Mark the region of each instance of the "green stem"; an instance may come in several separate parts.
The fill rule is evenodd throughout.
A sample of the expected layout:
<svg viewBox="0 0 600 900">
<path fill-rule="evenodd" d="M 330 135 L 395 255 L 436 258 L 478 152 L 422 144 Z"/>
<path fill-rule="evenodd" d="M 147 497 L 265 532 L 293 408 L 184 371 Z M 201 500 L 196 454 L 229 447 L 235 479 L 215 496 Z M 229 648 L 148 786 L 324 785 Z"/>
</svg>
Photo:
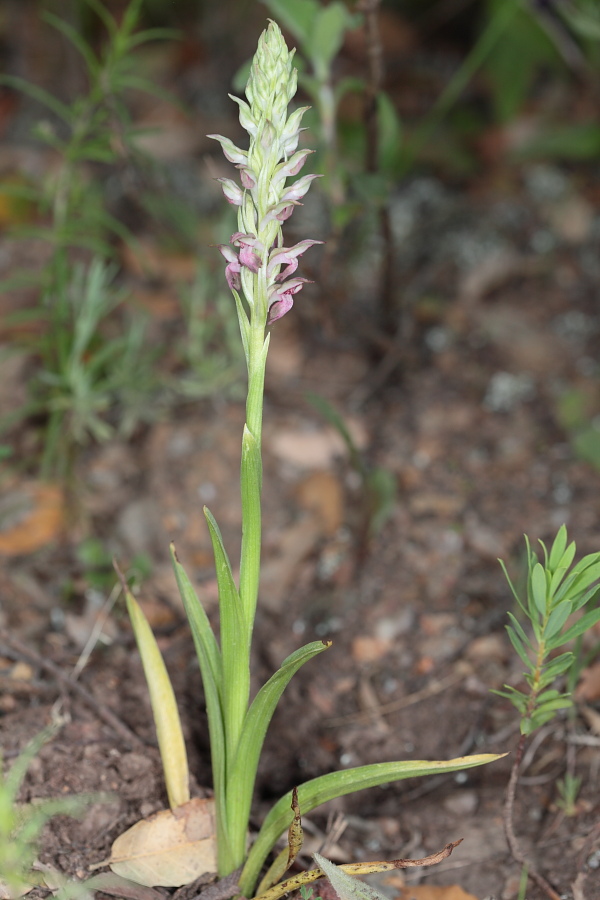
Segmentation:
<svg viewBox="0 0 600 900">
<path fill-rule="evenodd" d="M 254 282 L 257 288 L 254 314 L 251 321 L 248 345 L 248 391 L 246 407 L 246 421 L 242 443 L 241 476 L 242 526 L 239 595 L 241 615 L 243 619 L 243 637 L 237 647 L 236 682 L 228 696 L 228 707 L 225 718 L 227 771 L 226 776 L 226 801 L 229 841 L 227 871 L 219 871 L 222 876 L 243 865 L 246 855 L 248 815 L 239 811 L 249 809 L 254 786 L 256 772 L 249 772 L 241 787 L 244 797 L 233 796 L 230 780 L 237 756 L 240 737 L 247 714 L 250 690 L 250 658 L 252 635 L 259 588 L 261 548 L 261 498 L 262 476 L 261 441 L 265 371 L 268 342 L 265 338 L 266 301 L 266 285 L 259 276 Z M 265 311 L 264 317 L 259 312 L 261 306 Z M 227 641 L 227 636 L 222 636 L 222 641 Z"/>
</svg>

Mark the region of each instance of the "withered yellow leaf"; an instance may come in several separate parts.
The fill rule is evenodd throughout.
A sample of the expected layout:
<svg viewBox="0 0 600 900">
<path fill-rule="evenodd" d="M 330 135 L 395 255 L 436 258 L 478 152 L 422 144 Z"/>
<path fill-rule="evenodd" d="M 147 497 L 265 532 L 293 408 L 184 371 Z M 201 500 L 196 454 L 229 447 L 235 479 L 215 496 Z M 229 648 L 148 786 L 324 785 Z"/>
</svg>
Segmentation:
<svg viewBox="0 0 600 900">
<path fill-rule="evenodd" d="M 180 887 L 193 881 L 204 874 L 216 872 L 216 845 L 214 800 L 195 798 L 173 810 L 163 810 L 137 823 L 116 839 L 112 846 L 110 858 L 106 861 L 114 873 L 148 887 Z"/>
</svg>

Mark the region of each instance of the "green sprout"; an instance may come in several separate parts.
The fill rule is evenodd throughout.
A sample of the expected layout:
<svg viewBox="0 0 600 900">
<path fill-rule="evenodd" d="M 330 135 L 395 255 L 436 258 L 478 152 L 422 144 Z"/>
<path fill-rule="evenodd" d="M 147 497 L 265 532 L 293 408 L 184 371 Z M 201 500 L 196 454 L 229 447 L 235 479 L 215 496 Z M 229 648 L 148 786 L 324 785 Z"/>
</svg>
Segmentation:
<svg viewBox="0 0 600 900">
<path fill-rule="evenodd" d="M 563 524 L 557 533 L 549 553 L 542 541 L 543 562 L 539 561 L 526 536 L 527 568 L 526 598 L 522 599 L 515 588 L 502 561 L 502 567 L 523 618 L 529 623 L 531 630 L 529 635 L 515 614 L 508 612 L 510 624 L 506 626 L 509 639 L 525 668 L 524 675 L 528 690 L 521 690 L 509 685 L 493 692 L 511 701 L 519 713 L 521 734 L 514 758 L 507 790 L 504 811 L 504 825 L 507 841 L 514 859 L 527 869 L 528 875 L 549 897 L 557 898 L 558 894 L 528 861 L 515 833 L 513 821 L 516 790 L 528 736 L 542 725 L 551 721 L 560 711 L 572 707 L 571 695 L 560 687 L 559 679 L 568 679 L 569 673 L 577 663 L 576 654 L 565 646 L 582 636 L 600 620 L 600 609 L 594 606 L 600 590 L 600 553 L 590 553 L 573 566 L 576 550 L 575 542 L 568 543 L 567 528 Z M 572 799 L 574 783 L 564 786 Z M 575 614 L 580 614 L 576 621 L 571 620 Z"/>
<path fill-rule="evenodd" d="M 14 762 L 8 772 L 4 775 L 2 755 L 0 750 L 0 894 L 3 887 L 11 897 L 20 897 L 40 882 L 40 873 L 34 871 L 33 866 L 37 853 L 37 848 L 41 832 L 48 820 L 57 815 L 78 816 L 94 798 L 82 795 L 41 800 L 26 804 L 18 804 L 17 797 L 29 766 L 41 748 L 56 732 L 58 726 L 52 725 L 35 736 Z"/>
</svg>

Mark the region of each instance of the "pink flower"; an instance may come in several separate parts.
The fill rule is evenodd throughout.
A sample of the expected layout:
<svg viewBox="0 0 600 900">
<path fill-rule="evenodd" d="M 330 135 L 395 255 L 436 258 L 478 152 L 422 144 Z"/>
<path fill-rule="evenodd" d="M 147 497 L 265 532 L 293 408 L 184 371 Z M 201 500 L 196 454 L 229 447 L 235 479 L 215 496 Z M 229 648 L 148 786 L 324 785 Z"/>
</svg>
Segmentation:
<svg viewBox="0 0 600 900">
<path fill-rule="evenodd" d="M 269 278 L 277 266 L 282 265 L 287 266 L 275 278 L 276 281 L 280 282 L 295 272 L 298 266 L 298 257 L 302 255 L 310 246 L 324 242 L 308 239 L 298 243 L 290 248 L 282 247 L 273 249 L 269 256 L 269 262 L 267 271 Z"/>
<path fill-rule="evenodd" d="M 246 166 L 241 166 L 241 165 L 237 167 L 240 169 L 240 178 L 243 188 L 251 190 L 256 186 L 257 178 L 252 169 Z"/>
<path fill-rule="evenodd" d="M 287 313 L 293 307 L 293 296 L 302 289 L 304 283 L 313 283 L 305 278 L 299 277 L 287 281 L 280 285 L 273 285 L 269 292 L 267 324 L 271 324 L 279 319 Z"/>
<path fill-rule="evenodd" d="M 243 202 L 243 193 L 240 187 L 235 182 L 230 179 L 221 177 L 216 179 L 217 181 L 221 183 L 223 192 L 228 202 L 232 205 L 241 206 Z"/>
<path fill-rule="evenodd" d="M 239 148 L 229 139 L 217 134 L 211 134 L 206 136 L 220 142 L 223 152 L 223 153 L 228 161 L 239 165 L 243 165 L 247 164 L 248 157 L 248 153 Z"/>
<path fill-rule="evenodd" d="M 297 202 L 292 200 L 281 202 L 270 208 L 260 222 L 258 228 L 261 232 L 270 220 L 277 219 L 280 223 L 285 221 L 292 215 L 295 205 L 302 205 Z"/>
<path fill-rule="evenodd" d="M 272 184 L 275 185 L 287 178 L 298 174 L 305 162 L 307 157 L 315 151 L 308 149 L 304 149 L 297 152 L 287 161 L 279 165 L 272 179 Z"/>
<path fill-rule="evenodd" d="M 228 244 L 222 244 L 217 247 L 228 263 L 225 272 L 227 283 L 231 290 L 239 291 L 241 288 L 241 266 L 237 255 Z"/>
<path fill-rule="evenodd" d="M 312 182 L 315 178 L 323 177 L 322 175 L 314 174 L 309 174 L 304 176 L 289 186 L 289 187 L 282 196 L 280 200 L 284 201 L 299 200 L 305 196 L 309 189 Z"/>
<path fill-rule="evenodd" d="M 262 254 L 264 251 L 264 247 L 262 243 L 258 238 L 251 234 L 246 234 L 239 232 L 235 232 L 231 237 L 231 243 L 240 248 L 239 260 L 241 264 L 249 268 L 252 272 L 257 273 L 262 264 Z"/>
</svg>

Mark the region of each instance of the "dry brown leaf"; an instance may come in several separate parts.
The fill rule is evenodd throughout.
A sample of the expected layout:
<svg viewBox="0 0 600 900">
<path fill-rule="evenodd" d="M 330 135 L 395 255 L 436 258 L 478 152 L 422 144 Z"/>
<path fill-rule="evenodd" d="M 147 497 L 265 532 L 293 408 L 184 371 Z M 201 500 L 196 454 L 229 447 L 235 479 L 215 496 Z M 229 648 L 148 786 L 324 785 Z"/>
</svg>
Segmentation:
<svg viewBox="0 0 600 900">
<path fill-rule="evenodd" d="M 21 891 L 19 892 L 18 896 L 10 892 L 8 887 L 6 883 L 0 880 L 0 900 L 17 900 L 22 897 L 26 896 L 28 893 L 34 889 L 34 885 L 25 885 Z"/>
<path fill-rule="evenodd" d="M 120 836 L 112 845 L 110 859 L 106 861 L 114 873 L 148 887 L 178 887 L 188 884 L 204 874 L 216 872 L 216 841 L 214 800 L 195 798 L 173 810 L 163 810 L 137 823 Z"/>
<path fill-rule="evenodd" d="M 322 525 L 326 535 L 331 536 L 335 534 L 343 523 L 344 515 L 344 494 L 342 485 L 334 473 L 324 470 L 317 470 L 306 476 L 297 487 L 297 497 L 301 506 L 316 513 Z"/>
<path fill-rule="evenodd" d="M 402 888 L 397 900 L 478 900 L 475 896 L 465 891 L 459 885 L 438 886 L 422 885 L 412 887 L 408 886 Z"/>
<path fill-rule="evenodd" d="M 15 556 L 34 552 L 58 537 L 64 527 L 64 498 L 62 489 L 56 484 L 31 482 L 22 484 L 6 491 L 0 500 L 0 555 Z"/>
</svg>

